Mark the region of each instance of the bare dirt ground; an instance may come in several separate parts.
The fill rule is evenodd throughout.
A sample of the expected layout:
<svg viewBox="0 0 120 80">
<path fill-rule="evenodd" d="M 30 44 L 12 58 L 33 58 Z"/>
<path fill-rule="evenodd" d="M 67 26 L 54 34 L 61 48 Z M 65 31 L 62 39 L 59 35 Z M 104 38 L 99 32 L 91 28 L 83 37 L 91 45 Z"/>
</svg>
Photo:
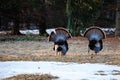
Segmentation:
<svg viewBox="0 0 120 80">
<path fill-rule="evenodd" d="M 55 56 L 55 52 L 53 50 L 53 44 L 52 42 L 48 42 L 46 37 L 43 41 L 12 41 L 0 42 L 0 61 L 17 61 L 21 60 L 26 61 L 30 60 L 31 61 L 55 61 L 70 62 L 87 63 L 103 63 L 115 65 L 119 65 L 120 67 L 120 38 L 112 37 L 107 38 L 103 40 L 104 45 L 103 46 L 103 50 L 96 55 L 92 59 L 89 53 L 88 55 L 88 40 L 86 38 L 80 37 L 73 37 L 73 38 L 68 40 L 69 48 L 69 50 L 65 56 Z M 31 75 L 33 76 L 27 74 L 23 74 L 21 75 L 16 76 L 6 79 L 7 80 L 24 80 L 29 80 L 30 77 L 30 80 L 41 78 L 41 76 L 37 75 Z M 46 80 L 46 79 L 50 80 L 52 79 L 47 76 L 47 78 L 40 80 Z M 28 79 L 26 79 L 26 76 L 29 76 Z M 18 77 L 21 77 L 22 75 L 23 79 L 22 79 Z M 92 53 L 93 53 L 93 51 L 89 52 Z M 45 75 L 44 77 L 46 77 Z"/>
<path fill-rule="evenodd" d="M 92 59 L 91 58 L 89 53 L 88 55 L 88 40 L 86 38 L 80 37 L 73 37 L 73 38 L 68 40 L 69 48 L 69 50 L 66 55 L 61 57 L 59 56 L 55 56 L 55 52 L 53 50 L 53 43 L 47 41 L 47 38 L 44 39 L 46 40 L 40 41 L 14 41 L 0 42 L 0 61 L 15 61 L 22 60 L 29 61 L 27 60 L 36 61 L 59 61 L 70 62 L 87 63 L 104 63 L 111 64 L 120 65 L 120 38 L 113 37 L 107 38 L 103 40 L 104 46 L 103 44 L 103 49 L 102 51 L 98 53 L 99 54 Z M 92 53 L 93 53 L 93 51 L 89 52 Z"/>
</svg>

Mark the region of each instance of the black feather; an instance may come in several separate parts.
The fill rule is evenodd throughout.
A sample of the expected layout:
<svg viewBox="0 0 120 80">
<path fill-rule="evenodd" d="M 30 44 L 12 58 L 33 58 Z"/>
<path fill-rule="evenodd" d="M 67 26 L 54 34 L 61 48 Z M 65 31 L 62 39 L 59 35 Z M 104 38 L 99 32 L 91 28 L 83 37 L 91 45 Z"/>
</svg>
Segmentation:
<svg viewBox="0 0 120 80">
<path fill-rule="evenodd" d="M 91 50 L 95 51 L 95 53 L 97 53 L 102 50 L 103 46 L 102 40 L 97 41 L 97 40 L 94 39 L 89 41 L 89 45 L 88 45 Z"/>
<path fill-rule="evenodd" d="M 87 37 L 89 41 L 89 46 L 88 44 L 89 49 L 93 50 L 93 52 L 94 50 L 96 54 L 97 53 L 103 49 L 103 44 L 102 39 L 105 39 L 106 36 L 103 30 L 98 27 L 92 26 L 94 27 L 91 27 L 85 31 L 84 36 L 85 37 Z M 88 51 L 89 51 L 89 50 L 88 49 Z"/>
<path fill-rule="evenodd" d="M 65 55 L 68 50 L 68 45 L 67 41 L 62 40 L 58 40 L 58 42 L 55 42 L 54 45 L 58 45 L 57 51 L 59 52 L 60 50 L 62 53 L 62 55 Z M 53 48 L 54 50 L 56 49 L 54 48 Z"/>
<path fill-rule="evenodd" d="M 50 39 L 48 40 L 54 42 L 54 46 L 53 50 L 58 51 L 56 52 L 61 52 L 63 56 L 64 55 L 65 55 L 68 50 L 68 45 L 67 41 L 70 37 L 71 39 L 71 34 L 66 30 L 68 29 L 60 28 L 56 28 L 55 31 L 54 31 L 50 34 L 48 39 Z"/>
</svg>

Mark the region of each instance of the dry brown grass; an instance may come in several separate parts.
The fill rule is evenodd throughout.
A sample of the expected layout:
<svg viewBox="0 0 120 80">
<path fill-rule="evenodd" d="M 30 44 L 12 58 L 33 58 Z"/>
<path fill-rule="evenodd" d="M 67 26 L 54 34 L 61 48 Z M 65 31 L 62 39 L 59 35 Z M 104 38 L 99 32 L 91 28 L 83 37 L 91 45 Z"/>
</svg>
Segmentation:
<svg viewBox="0 0 120 80">
<path fill-rule="evenodd" d="M 55 56 L 55 52 L 53 50 L 53 43 L 51 42 L 47 42 L 47 40 L 41 41 L 15 41 L 1 42 L 0 49 L 0 61 L 15 61 L 22 60 L 41 61 L 57 61 L 72 62 L 87 63 L 85 62 L 96 63 L 104 63 L 120 65 L 120 39 L 118 38 L 113 37 L 111 38 L 106 38 L 104 41 L 104 47 L 102 51 L 98 53 L 99 54 L 92 59 L 90 58 L 90 54 L 88 54 L 88 46 L 87 48 L 88 43 L 87 39 L 80 37 L 73 37 L 72 39 L 68 40 L 69 46 L 69 51 L 68 51 L 66 56 L 61 57 L 59 56 Z M 92 51 L 89 53 L 93 53 Z"/>
<path fill-rule="evenodd" d="M 4 79 L 5 80 L 51 80 L 59 78 L 58 77 L 46 74 L 42 75 L 44 74 L 22 74 L 8 78 Z"/>
<path fill-rule="evenodd" d="M 106 38 L 104 41 L 104 47 L 102 51 L 98 53 L 99 54 L 92 59 L 91 60 L 90 54 L 86 53 L 88 52 L 88 46 L 87 48 L 88 42 L 86 38 L 78 37 L 73 37 L 72 39 L 68 40 L 69 47 L 69 51 L 68 51 L 66 56 L 61 56 L 63 57 L 57 56 L 55 56 L 55 52 L 53 50 L 53 43 L 51 42 L 47 42 L 47 40 L 41 41 L 13 41 L 1 42 L 0 47 L 0 61 L 16 61 L 20 60 L 29 61 L 27 60 L 34 61 L 55 61 L 70 62 L 87 63 L 102 63 L 118 65 L 120 66 L 120 38 L 110 37 L 112 38 Z M 15 77 L 11 78 L 13 79 L 7 79 L 8 80 L 25 80 L 25 78 L 23 79 L 14 79 Z M 18 75 L 17 77 L 22 76 L 30 76 L 25 74 L 23 75 Z M 29 80 L 37 80 L 35 79 L 26 79 Z M 36 77 L 39 75 L 31 75 Z M 42 80 L 46 80 L 44 79 L 39 79 Z M 89 53 L 93 53 L 92 51 Z"/>
</svg>

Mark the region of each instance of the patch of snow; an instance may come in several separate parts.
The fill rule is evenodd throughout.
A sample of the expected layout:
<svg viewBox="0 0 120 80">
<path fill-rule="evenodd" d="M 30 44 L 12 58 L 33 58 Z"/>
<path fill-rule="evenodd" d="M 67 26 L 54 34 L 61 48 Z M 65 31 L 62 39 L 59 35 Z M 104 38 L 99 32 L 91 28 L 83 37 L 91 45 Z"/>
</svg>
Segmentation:
<svg viewBox="0 0 120 80">
<path fill-rule="evenodd" d="M 4 34 L 11 33 L 11 31 L 0 31 L 0 34 Z"/>
<path fill-rule="evenodd" d="M 116 80 L 120 80 L 120 74 L 118 75 L 113 75 L 113 72 L 116 71 L 120 72 L 120 67 L 115 65 L 97 64 L 99 63 L 93 64 L 89 63 L 81 64 L 69 62 L 65 63 L 66 62 L 50 62 L 40 61 L 36 62 L 30 61 L 8 61 L 4 62 L 0 62 L 0 79 L 6 78 L 9 77 L 20 74 L 36 74 L 34 73 L 50 74 L 54 76 L 58 76 L 60 78 L 57 80 L 84 80 L 82 79 L 89 80 L 110 80 L 114 79 Z M 107 75 L 95 75 L 100 73 L 98 72 L 100 71 L 105 72 L 103 73 Z"/>
<path fill-rule="evenodd" d="M 39 34 L 39 30 L 35 29 L 37 30 L 21 30 L 19 31 L 23 34 Z"/>
<path fill-rule="evenodd" d="M 21 30 L 19 31 L 23 34 L 39 34 L 39 30 L 37 29 L 33 29 L 35 30 Z M 102 30 L 109 33 L 110 32 L 115 32 L 115 28 L 101 28 Z M 50 28 L 52 29 L 46 29 L 47 34 L 49 34 L 50 36 L 51 32 L 55 32 L 55 28 Z M 9 32 L 10 33 L 12 31 L 0 31 L 0 34 L 7 34 Z M 80 34 L 84 33 L 82 32 L 84 31 L 80 30 Z"/>
<path fill-rule="evenodd" d="M 54 32 L 55 34 L 55 28 L 50 28 L 52 29 L 46 29 L 47 34 L 49 34 L 50 36 L 51 32 Z"/>
<path fill-rule="evenodd" d="M 115 28 L 100 28 L 104 31 L 111 31 L 115 32 Z"/>
</svg>

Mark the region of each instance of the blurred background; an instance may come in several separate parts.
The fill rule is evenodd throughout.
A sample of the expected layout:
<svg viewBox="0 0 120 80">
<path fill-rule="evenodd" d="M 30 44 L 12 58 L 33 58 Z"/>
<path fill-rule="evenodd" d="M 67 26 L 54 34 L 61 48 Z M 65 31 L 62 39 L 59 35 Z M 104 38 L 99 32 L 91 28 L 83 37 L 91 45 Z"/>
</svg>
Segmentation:
<svg viewBox="0 0 120 80">
<path fill-rule="evenodd" d="M 23 30 L 35 30 L 39 31 L 37 33 L 38 35 L 42 35 L 46 34 L 46 29 L 56 28 L 58 27 L 62 27 L 66 28 L 71 32 L 73 36 L 78 36 L 82 34 L 86 28 L 88 28 L 91 26 L 98 26 L 100 27 L 107 32 L 108 35 L 119 36 L 120 36 L 120 0 L 0 0 L 0 33 L 8 32 L 4 34 L 15 35 L 22 35 Z"/>
</svg>

